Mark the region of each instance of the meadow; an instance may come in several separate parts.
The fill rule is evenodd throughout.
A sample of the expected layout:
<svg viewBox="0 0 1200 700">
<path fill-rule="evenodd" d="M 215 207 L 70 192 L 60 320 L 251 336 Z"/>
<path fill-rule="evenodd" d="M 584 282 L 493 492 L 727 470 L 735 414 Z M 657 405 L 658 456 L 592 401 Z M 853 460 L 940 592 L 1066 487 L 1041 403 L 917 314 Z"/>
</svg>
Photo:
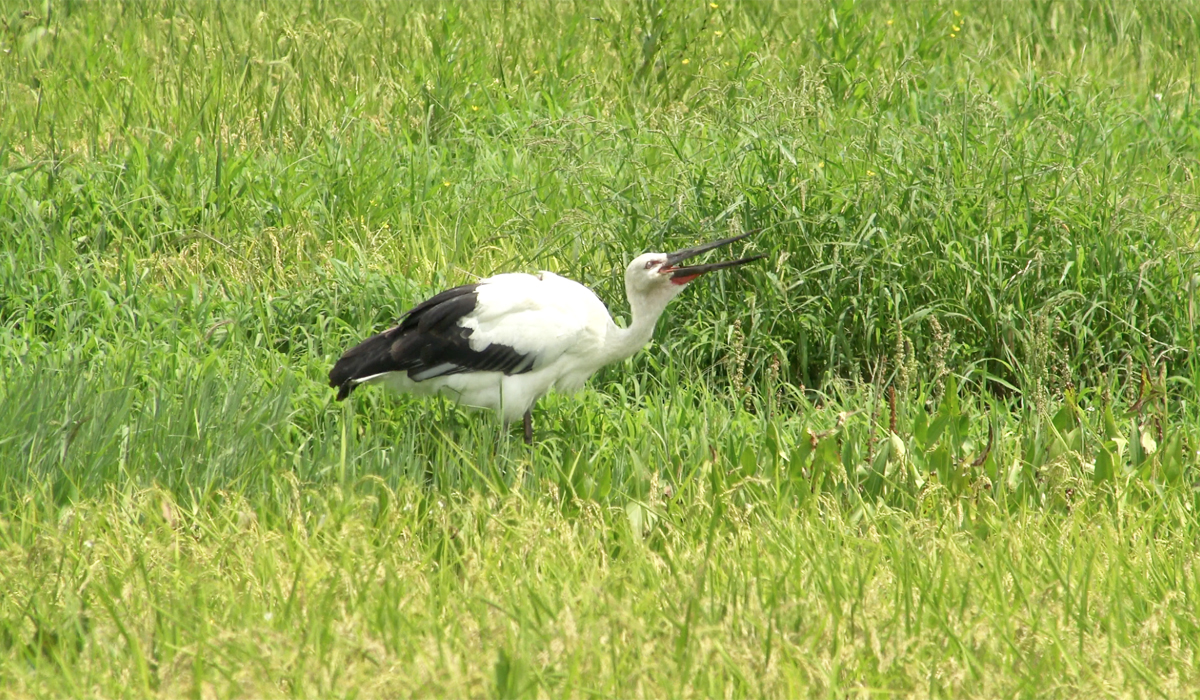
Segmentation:
<svg viewBox="0 0 1200 700">
<path fill-rule="evenodd" d="M 77 2 L 0 0 L 0 697 L 1194 697 L 1200 695 L 1200 328 L 1200 4 L 1192 0 L 676 1 L 329 2 L 316 0 Z M 758 229 L 743 249 L 767 260 L 695 282 L 668 310 L 647 350 L 598 374 L 579 396 L 549 396 L 534 409 L 535 443 L 454 405 L 364 389 L 338 404 L 324 377 L 341 352 L 437 290 L 499 272 L 551 270 L 592 286 L 619 319 L 627 315 L 621 273 L 630 257 Z"/>
</svg>

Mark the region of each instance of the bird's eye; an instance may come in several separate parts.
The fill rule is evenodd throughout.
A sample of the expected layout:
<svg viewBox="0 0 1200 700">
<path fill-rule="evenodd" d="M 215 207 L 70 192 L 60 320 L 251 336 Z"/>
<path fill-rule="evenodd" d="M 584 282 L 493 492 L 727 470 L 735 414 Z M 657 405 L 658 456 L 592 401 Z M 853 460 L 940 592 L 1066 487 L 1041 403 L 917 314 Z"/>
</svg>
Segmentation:
<svg viewBox="0 0 1200 700">
<path fill-rule="evenodd" d="M 650 269 L 655 266 L 659 262 L 657 261 L 651 260 L 653 261 L 648 261 L 645 265 L 645 269 Z"/>
</svg>

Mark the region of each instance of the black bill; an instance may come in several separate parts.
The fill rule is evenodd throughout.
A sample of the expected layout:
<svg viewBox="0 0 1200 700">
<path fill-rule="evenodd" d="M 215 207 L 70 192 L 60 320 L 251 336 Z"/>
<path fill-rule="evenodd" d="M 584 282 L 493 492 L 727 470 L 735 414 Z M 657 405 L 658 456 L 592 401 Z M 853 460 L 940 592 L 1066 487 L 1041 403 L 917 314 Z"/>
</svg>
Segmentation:
<svg viewBox="0 0 1200 700">
<path fill-rule="evenodd" d="M 659 271 L 663 273 L 671 273 L 672 281 L 682 284 L 690 281 L 699 275 L 717 270 L 741 265 L 764 258 L 766 255 L 758 255 L 735 260 L 698 265 L 684 266 L 678 266 L 679 263 L 713 249 L 727 245 L 752 235 L 758 231 L 752 231 L 740 235 L 720 240 L 699 246 L 680 250 L 667 255 L 665 264 Z"/>
</svg>

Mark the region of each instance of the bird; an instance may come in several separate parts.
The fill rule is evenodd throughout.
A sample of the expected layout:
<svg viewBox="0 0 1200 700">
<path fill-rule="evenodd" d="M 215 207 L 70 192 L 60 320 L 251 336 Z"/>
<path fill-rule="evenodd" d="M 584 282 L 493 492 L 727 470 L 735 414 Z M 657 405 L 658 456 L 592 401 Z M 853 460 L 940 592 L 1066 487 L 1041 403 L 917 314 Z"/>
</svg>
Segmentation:
<svg viewBox="0 0 1200 700">
<path fill-rule="evenodd" d="M 633 356 L 651 340 L 657 321 L 669 303 L 699 276 L 718 270 L 743 265 L 766 257 L 760 254 L 728 261 L 695 265 L 679 264 L 705 252 L 743 239 L 757 231 L 750 232 L 671 253 L 649 252 L 633 258 L 623 276 L 632 318 L 626 327 L 618 326 L 599 297 L 585 285 L 550 272 L 500 274 L 438 293 L 408 310 L 394 327 L 370 337 L 344 352 L 329 373 L 329 385 L 337 390 L 336 401 L 345 400 L 356 387 L 366 384 L 383 384 L 398 392 L 424 396 L 440 394 L 468 407 L 497 411 L 505 427 L 522 418 L 525 443 L 533 444 L 532 406 L 551 390 L 574 394 L 600 367 Z"/>
</svg>

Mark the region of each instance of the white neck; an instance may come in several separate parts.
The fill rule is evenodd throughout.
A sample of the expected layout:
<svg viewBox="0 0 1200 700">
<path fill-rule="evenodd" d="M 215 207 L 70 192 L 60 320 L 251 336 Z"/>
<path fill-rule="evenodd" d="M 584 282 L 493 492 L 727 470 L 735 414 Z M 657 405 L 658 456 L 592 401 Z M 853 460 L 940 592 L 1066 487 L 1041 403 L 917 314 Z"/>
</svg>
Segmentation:
<svg viewBox="0 0 1200 700">
<path fill-rule="evenodd" d="M 626 328 L 613 327 L 609 332 L 606 344 L 606 364 L 628 358 L 635 354 L 647 344 L 652 337 L 657 321 L 668 303 L 675 295 L 664 289 L 666 293 L 648 296 L 628 294 L 632 317 L 630 325 Z"/>
</svg>

